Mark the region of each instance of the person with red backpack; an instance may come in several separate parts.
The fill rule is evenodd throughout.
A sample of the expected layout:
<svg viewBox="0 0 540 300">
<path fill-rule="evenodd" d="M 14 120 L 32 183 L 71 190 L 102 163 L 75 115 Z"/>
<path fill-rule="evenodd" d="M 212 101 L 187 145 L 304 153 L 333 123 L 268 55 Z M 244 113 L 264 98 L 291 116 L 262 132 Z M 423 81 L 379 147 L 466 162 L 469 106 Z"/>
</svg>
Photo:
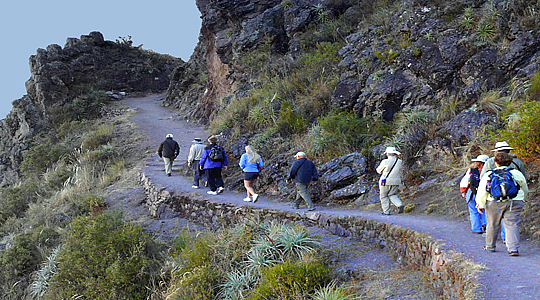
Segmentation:
<svg viewBox="0 0 540 300">
<path fill-rule="evenodd" d="M 487 221 L 485 214 L 480 214 L 477 210 L 476 206 L 477 204 L 475 199 L 480 181 L 480 173 L 484 164 L 489 158 L 487 155 L 480 155 L 476 158 L 471 160 L 472 162 L 464 176 L 460 182 L 460 189 L 462 196 L 466 199 L 468 206 L 470 218 L 471 226 L 471 231 L 474 233 L 481 234 L 485 232 L 486 225 Z"/>
<path fill-rule="evenodd" d="M 497 167 L 493 170 L 489 171 L 481 178 L 476 199 L 478 212 L 487 216 L 487 226 L 484 250 L 491 252 L 495 252 L 497 238 L 501 229 L 501 221 L 506 229 L 506 245 L 509 256 L 519 256 L 520 237 L 519 232 L 520 214 L 523 208 L 528 192 L 527 182 L 523 173 L 516 169 L 509 167 L 514 159 L 506 152 L 497 152 L 494 158 Z"/>
</svg>

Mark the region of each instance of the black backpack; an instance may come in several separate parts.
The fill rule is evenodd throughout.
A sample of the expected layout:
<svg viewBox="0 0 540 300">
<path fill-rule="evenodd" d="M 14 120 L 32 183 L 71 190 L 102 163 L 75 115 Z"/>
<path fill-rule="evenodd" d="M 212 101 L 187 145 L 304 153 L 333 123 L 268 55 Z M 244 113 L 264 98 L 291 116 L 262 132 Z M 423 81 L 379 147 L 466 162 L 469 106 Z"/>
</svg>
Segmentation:
<svg viewBox="0 0 540 300">
<path fill-rule="evenodd" d="M 208 153 L 208 157 L 211 161 L 222 162 L 223 162 L 225 158 L 225 154 L 224 150 L 221 146 L 217 145 L 216 145 L 212 147 L 209 154 Z"/>
<path fill-rule="evenodd" d="M 480 179 L 480 173 L 478 168 L 471 168 L 471 172 L 469 178 L 469 186 L 473 194 L 476 194 L 479 185 Z"/>
</svg>

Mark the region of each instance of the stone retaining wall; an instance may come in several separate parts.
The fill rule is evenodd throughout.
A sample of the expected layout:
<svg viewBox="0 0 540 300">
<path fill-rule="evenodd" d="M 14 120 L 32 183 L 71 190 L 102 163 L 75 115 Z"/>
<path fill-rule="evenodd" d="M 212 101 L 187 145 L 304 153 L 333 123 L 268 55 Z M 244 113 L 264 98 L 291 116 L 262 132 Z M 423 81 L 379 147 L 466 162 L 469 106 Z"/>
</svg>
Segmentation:
<svg viewBox="0 0 540 300">
<path fill-rule="evenodd" d="M 152 216 L 158 218 L 172 209 L 179 217 L 210 228 L 228 227 L 247 218 L 255 218 L 261 220 L 287 220 L 293 222 L 301 222 L 308 226 L 318 226 L 340 236 L 353 236 L 363 242 L 376 245 L 384 248 L 388 251 L 400 262 L 409 268 L 421 270 L 426 270 L 429 274 L 428 279 L 434 288 L 446 299 L 470 299 L 472 295 L 478 295 L 475 272 L 471 261 L 466 259 L 459 253 L 442 249 L 441 245 L 428 236 L 399 226 L 357 217 L 333 217 L 319 214 L 315 212 L 303 214 L 269 209 L 263 209 L 247 206 L 239 206 L 208 201 L 194 195 L 174 195 L 163 188 L 159 188 L 147 177 L 141 173 L 139 179 L 147 194 L 146 203 Z"/>
</svg>

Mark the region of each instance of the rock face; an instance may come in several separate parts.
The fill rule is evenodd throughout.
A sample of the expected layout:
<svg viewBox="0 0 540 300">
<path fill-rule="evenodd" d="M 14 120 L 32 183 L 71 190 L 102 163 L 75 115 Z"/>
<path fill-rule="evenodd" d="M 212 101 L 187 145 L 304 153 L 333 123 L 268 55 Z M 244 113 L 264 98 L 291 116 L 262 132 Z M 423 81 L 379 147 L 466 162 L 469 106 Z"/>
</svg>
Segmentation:
<svg viewBox="0 0 540 300">
<path fill-rule="evenodd" d="M 170 75 L 183 61 L 167 55 L 162 55 L 133 46 L 128 38 L 115 41 L 105 41 L 101 32 L 92 32 L 88 35 L 83 35 L 79 38 L 68 38 L 63 48 L 57 44 L 50 45 L 45 49 L 38 49 L 36 54 L 29 58 L 31 77 L 26 83 L 27 95 L 13 102 L 13 109 L 4 120 L 0 120 L 0 187 L 13 183 L 19 178 L 19 169 L 23 153 L 28 147 L 29 139 L 48 125 L 49 113 L 51 109 L 68 104 L 84 90 L 95 90 L 131 92 L 157 92 L 165 90 L 169 86 Z"/>
</svg>

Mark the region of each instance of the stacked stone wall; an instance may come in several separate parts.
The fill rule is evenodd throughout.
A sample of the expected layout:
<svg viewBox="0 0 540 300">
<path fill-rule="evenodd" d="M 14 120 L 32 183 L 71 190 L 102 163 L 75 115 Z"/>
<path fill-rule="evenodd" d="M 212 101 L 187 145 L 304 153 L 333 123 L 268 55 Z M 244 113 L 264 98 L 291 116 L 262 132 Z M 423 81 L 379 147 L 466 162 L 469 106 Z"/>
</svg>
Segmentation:
<svg viewBox="0 0 540 300">
<path fill-rule="evenodd" d="M 147 194 L 146 203 L 151 215 L 157 218 L 172 209 L 178 217 L 187 219 L 192 222 L 212 228 L 228 227 L 246 219 L 269 220 L 279 220 L 302 223 L 307 226 L 317 226 L 339 236 L 352 236 L 359 241 L 383 248 L 405 267 L 417 270 L 425 270 L 428 274 L 427 278 L 433 287 L 441 294 L 444 299 L 469 299 L 468 295 L 478 294 L 475 273 L 472 262 L 464 258 L 461 254 L 451 250 L 444 250 L 444 246 L 427 235 L 395 225 L 358 217 L 337 217 L 320 214 L 315 212 L 302 214 L 270 209 L 264 209 L 248 206 L 238 206 L 226 203 L 220 203 L 199 199 L 188 194 L 178 195 L 157 186 L 147 177 L 141 173 L 139 179 Z"/>
</svg>

